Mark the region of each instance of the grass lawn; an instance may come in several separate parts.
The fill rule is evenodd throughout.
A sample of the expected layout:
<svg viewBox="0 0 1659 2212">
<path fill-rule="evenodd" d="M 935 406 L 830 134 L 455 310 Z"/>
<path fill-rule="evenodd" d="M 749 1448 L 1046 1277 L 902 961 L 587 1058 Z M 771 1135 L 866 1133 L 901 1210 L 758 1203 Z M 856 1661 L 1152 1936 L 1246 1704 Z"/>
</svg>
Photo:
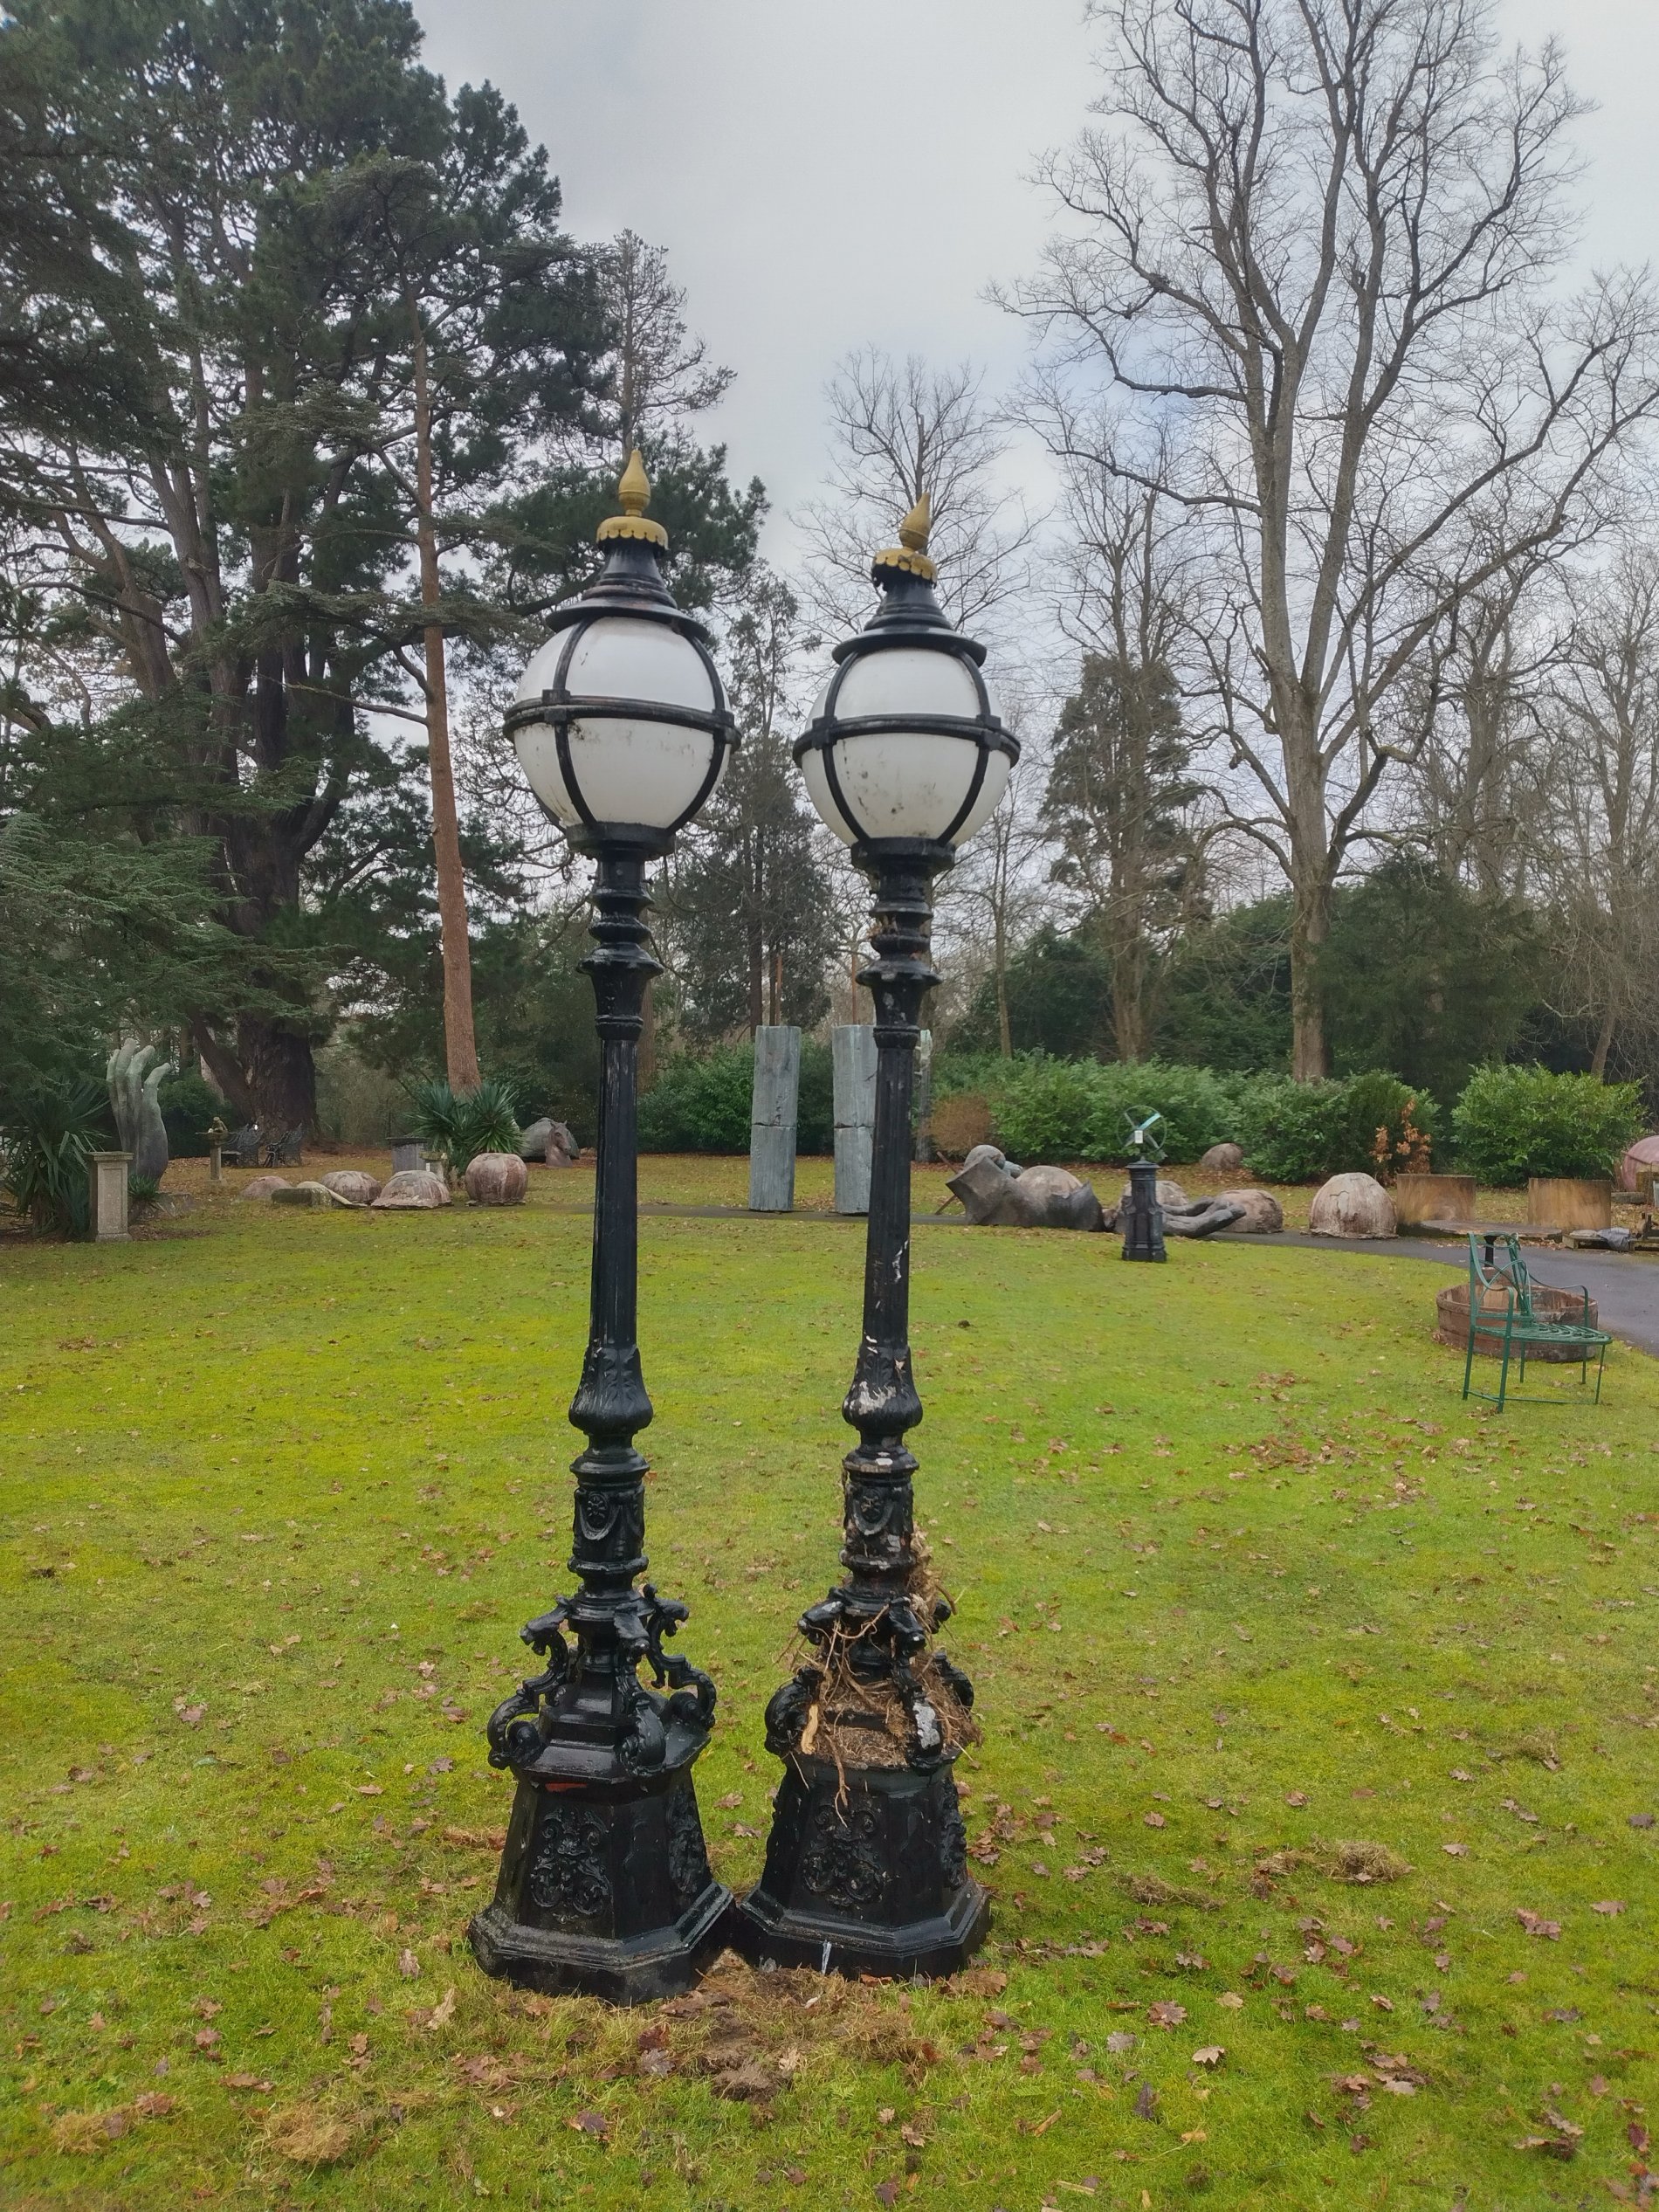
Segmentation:
<svg viewBox="0 0 1659 2212">
<path fill-rule="evenodd" d="M 1460 1358 L 1429 1341 L 1437 1271 L 1333 1251 L 1174 1244 L 1167 1269 L 1122 1267 L 1112 1238 L 940 1228 L 916 1237 L 913 1339 L 926 1404 L 918 1502 L 960 1608 L 946 1647 L 975 1678 L 986 1740 L 960 1768 L 977 1870 L 996 1897 L 990 1944 L 957 1983 L 909 1988 L 719 1969 L 699 1999 L 630 2014 L 516 1995 L 476 1972 L 463 1928 L 489 1890 L 511 1784 L 485 1765 L 482 1721 L 525 1663 L 516 1629 L 567 1585 L 568 1400 L 585 1331 L 589 1177 L 535 1175 L 526 1209 L 365 1217 L 211 1204 L 121 1249 L 0 1244 L 2 2201 L 10 2208 L 564 2206 L 1042 2207 L 1529 2208 L 1642 2201 L 1643 2105 L 1659 2078 L 1659 1777 L 1656 1777 L 1659 1366 L 1615 1346 L 1600 1409 L 1463 1406 Z M 862 1232 L 834 1221 L 653 1218 L 641 1223 L 654 1579 L 693 1608 L 681 1646 L 719 1680 L 721 1717 L 698 1781 L 715 1869 L 739 1888 L 758 1873 L 775 1767 L 761 1749 L 761 1706 L 785 1671 L 793 1617 L 835 1578 L 842 1395 L 855 1347 Z M 650 1162 L 646 1197 L 728 1199 L 733 1163 Z M 776 2091 L 759 2102 L 719 2093 L 759 2065 Z"/>
</svg>

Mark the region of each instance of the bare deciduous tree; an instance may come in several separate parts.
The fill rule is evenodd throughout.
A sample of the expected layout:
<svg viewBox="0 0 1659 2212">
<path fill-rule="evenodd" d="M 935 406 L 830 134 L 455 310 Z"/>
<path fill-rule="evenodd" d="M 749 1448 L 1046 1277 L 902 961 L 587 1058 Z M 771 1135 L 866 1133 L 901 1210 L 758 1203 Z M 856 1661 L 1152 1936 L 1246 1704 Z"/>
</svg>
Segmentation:
<svg viewBox="0 0 1659 2212">
<path fill-rule="evenodd" d="M 1339 872 L 1398 747 L 1385 721 L 1388 699 L 1456 610 L 1529 549 L 1550 543 L 1598 493 L 1609 456 L 1656 404 L 1654 307 L 1642 282 L 1603 279 L 1570 303 L 1556 295 L 1573 230 L 1566 128 L 1579 113 L 1556 51 L 1500 60 L 1485 0 L 1095 0 L 1091 13 L 1109 32 L 1105 118 L 1044 172 L 1068 219 L 1037 276 L 1011 297 L 1050 341 L 1045 391 L 1062 433 L 1077 431 L 1077 385 L 1106 386 L 1139 422 L 1140 434 L 1078 449 L 1100 467 L 1149 482 L 1146 438 L 1179 423 L 1181 465 L 1171 485 L 1202 541 L 1212 581 L 1185 645 L 1215 694 L 1232 768 L 1251 796 L 1238 823 L 1276 855 L 1293 892 L 1294 1072 L 1311 1079 L 1327 1068 L 1318 968 Z"/>
<path fill-rule="evenodd" d="M 828 388 L 831 462 L 826 493 L 795 518 L 809 546 L 804 585 L 810 610 L 825 628 L 837 634 L 863 624 L 871 608 L 871 555 L 891 541 L 898 520 L 926 493 L 932 509 L 931 551 L 938 563 L 940 598 L 953 622 L 972 631 L 1027 584 L 1035 527 L 1015 495 L 997 480 L 1008 438 L 1008 424 L 984 399 L 981 374 L 968 364 L 935 369 L 913 355 L 901 363 L 873 346 L 847 358 Z"/>
<path fill-rule="evenodd" d="M 1659 971 L 1659 548 L 1633 543 L 1623 548 L 1607 569 L 1574 579 L 1573 629 L 1545 710 L 1546 733 L 1539 763 L 1548 785 L 1548 807 L 1540 809 L 1539 885 L 1550 901 L 1559 971 L 1552 996 L 1558 1014 L 1587 1021 L 1594 1038 L 1591 1069 L 1604 1076 L 1616 1041 L 1650 1045 L 1659 1030 L 1654 978 Z"/>
</svg>

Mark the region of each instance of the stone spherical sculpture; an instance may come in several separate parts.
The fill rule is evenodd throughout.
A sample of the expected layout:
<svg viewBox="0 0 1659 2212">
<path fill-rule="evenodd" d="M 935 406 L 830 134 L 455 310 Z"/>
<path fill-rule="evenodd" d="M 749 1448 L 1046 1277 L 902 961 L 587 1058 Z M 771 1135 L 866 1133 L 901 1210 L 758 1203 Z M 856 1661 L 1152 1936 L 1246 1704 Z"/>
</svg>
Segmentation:
<svg viewBox="0 0 1659 2212">
<path fill-rule="evenodd" d="M 372 1203 L 371 1210 L 430 1209 L 450 1205 L 450 1194 L 443 1179 L 425 1170 L 406 1170 L 396 1173 L 388 1181 Z"/>
<path fill-rule="evenodd" d="M 1200 1168 L 1208 1172 L 1234 1174 L 1242 1169 L 1245 1162 L 1242 1147 L 1236 1143 L 1225 1141 L 1211 1147 L 1203 1154 L 1198 1163 Z"/>
<path fill-rule="evenodd" d="M 358 1170 L 336 1170 L 325 1175 L 320 1179 L 323 1187 L 351 1206 L 369 1206 L 379 1196 L 382 1187 L 381 1182 L 372 1175 Z"/>
<path fill-rule="evenodd" d="M 523 1202 L 527 1183 L 527 1170 L 524 1161 L 516 1154 L 492 1152 L 478 1154 L 466 1166 L 464 1180 L 468 1197 L 474 1204 L 492 1206 L 514 1205 Z"/>
<path fill-rule="evenodd" d="M 1232 1224 L 1234 1234 L 1277 1234 L 1284 1229 L 1283 1209 L 1278 1201 L 1268 1191 L 1254 1188 L 1226 1190 L 1219 1195 L 1219 1202 L 1238 1209 L 1242 1217 Z"/>
<path fill-rule="evenodd" d="M 1332 1177 L 1316 1194 L 1310 1210 L 1309 1227 L 1311 1234 L 1341 1238 L 1368 1239 L 1392 1237 L 1396 1234 L 1396 1212 L 1388 1193 L 1374 1177 L 1362 1173 L 1347 1173 Z"/>
</svg>

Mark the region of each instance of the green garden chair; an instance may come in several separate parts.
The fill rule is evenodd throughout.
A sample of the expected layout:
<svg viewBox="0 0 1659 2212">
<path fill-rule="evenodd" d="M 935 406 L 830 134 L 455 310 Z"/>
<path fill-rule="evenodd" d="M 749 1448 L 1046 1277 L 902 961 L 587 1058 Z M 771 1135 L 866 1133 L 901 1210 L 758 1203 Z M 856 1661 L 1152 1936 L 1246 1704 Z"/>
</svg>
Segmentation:
<svg viewBox="0 0 1659 2212">
<path fill-rule="evenodd" d="M 1606 1349 L 1613 1338 L 1590 1322 L 1588 1288 L 1579 1286 L 1580 1312 L 1551 1319 L 1534 1311 L 1534 1286 L 1514 1236 L 1469 1235 L 1470 1322 L 1463 1396 L 1486 1399 L 1501 1409 L 1506 1403 L 1511 1357 L 1518 1357 L 1519 1389 L 1513 1395 L 1525 1402 L 1562 1403 L 1558 1395 L 1524 1393 L 1528 1352 L 1542 1347 L 1564 1347 L 1580 1354 L 1580 1385 L 1587 1388 L 1587 1362 L 1593 1351 L 1598 1361 L 1594 1402 L 1599 1403 Z M 1477 1333 L 1502 1340 L 1498 1387 L 1495 1394 L 1473 1389 L 1472 1379 Z"/>
</svg>

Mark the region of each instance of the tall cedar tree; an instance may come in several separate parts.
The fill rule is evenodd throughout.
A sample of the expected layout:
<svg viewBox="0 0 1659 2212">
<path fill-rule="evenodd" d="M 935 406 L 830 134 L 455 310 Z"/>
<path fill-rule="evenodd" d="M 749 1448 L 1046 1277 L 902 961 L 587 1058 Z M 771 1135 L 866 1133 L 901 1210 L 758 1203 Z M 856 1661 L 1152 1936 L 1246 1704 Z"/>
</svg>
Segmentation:
<svg viewBox="0 0 1659 2212">
<path fill-rule="evenodd" d="M 563 330 L 549 234 L 558 190 L 492 93 L 446 100 L 441 82 L 417 65 L 419 30 L 401 0 L 21 0 L 0 38 L 0 109 L 22 82 L 58 124 L 97 148 L 97 205 L 63 203 L 84 249 L 37 268 L 25 347 L 102 317 L 131 350 L 136 385 L 66 414 L 42 367 L 0 389 L 0 488 L 21 528 L 64 549 L 65 589 L 76 595 L 175 765 L 175 827 L 212 842 L 219 919 L 246 948 L 243 972 L 192 1009 L 196 1044 L 237 1107 L 283 1123 L 312 1119 L 321 956 L 297 973 L 305 864 L 351 792 L 386 767 L 387 753 L 363 728 L 364 707 L 396 705 L 431 611 L 406 591 L 408 503 L 388 456 L 384 413 L 410 377 L 410 337 L 393 347 L 388 307 L 407 300 L 408 272 L 389 254 L 340 253 L 330 190 L 389 157 L 442 174 L 482 150 L 478 195 L 497 194 L 527 262 L 525 286 L 504 307 L 503 357 L 534 362 L 549 411 L 585 381 L 589 329 Z M 84 263 L 96 249 L 100 276 L 89 289 Z M 499 466 L 485 438 L 479 475 Z"/>
<path fill-rule="evenodd" d="M 1120 1059 L 1142 1059 L 1149 1051 L 1153 1018 L 1158 944 L 1178 927 L 1192 893 L 1196 873 L 1195 850 L 1185 814 L 1201 789 L 1187 775 L 1190 757 L 1173 677 L 1167 666 L 1089 653 L 1083 659 L 1079 686 L 1061 710 L 1042 816 L 1060 847 L 1053 874 L 1087 901 L 1087 927 L 1105 953 L 1111 981 L 1116 1050 Z"/>
</svg>

